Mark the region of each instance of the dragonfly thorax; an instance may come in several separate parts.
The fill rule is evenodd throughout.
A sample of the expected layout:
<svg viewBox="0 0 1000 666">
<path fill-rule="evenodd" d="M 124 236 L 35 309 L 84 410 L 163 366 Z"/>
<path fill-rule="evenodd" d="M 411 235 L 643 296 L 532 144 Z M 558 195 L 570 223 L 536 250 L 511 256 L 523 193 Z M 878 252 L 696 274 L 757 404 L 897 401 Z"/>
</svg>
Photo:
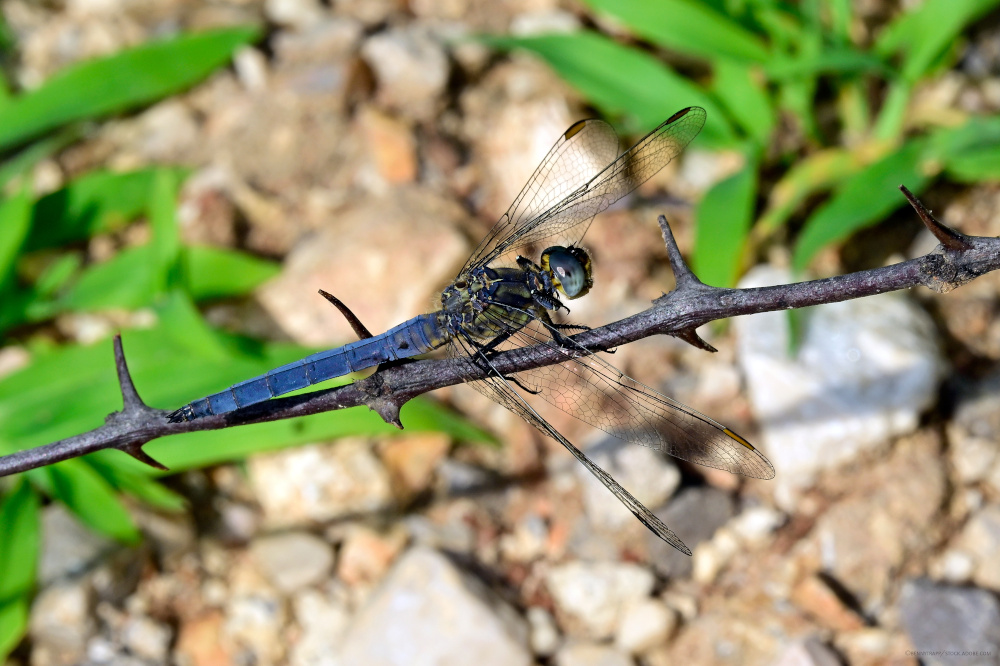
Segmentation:
<svg viewBox="0 0 1000 666">
<path fill-rule="evenodd" d="M 580 247 L 572 246 L 568 247 L 552 246 L 543 251 L 540 258 L 540 266 L 543 272 L 547 274 L 552 282 L 553 286 L 569 299 L 579 298 L 587 294 L 593 285 L 591 258 L 586 250 Z"/>
</svg>

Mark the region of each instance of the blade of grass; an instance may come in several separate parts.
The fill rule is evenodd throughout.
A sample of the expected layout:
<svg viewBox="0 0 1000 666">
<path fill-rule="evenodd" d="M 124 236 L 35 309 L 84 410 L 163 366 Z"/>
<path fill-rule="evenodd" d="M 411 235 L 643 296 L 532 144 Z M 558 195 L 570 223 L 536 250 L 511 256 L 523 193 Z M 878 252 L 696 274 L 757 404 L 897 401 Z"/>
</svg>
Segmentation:
<svg viewBox="0 0 1000 666">
<path fill-rule="evenodd" d="M 854 232 L 880 220 L 888 213 L 904 204 L 900 199 L 897 188 L 900 183 L 905 183 L 915 193 L 920 193 L 932 178 L 923 167 L 921 160 L 927 145 L 926 140 L 912 140 L 887 156 L 863 169 L 845 182 L 828 202 L 809 218 L 801 233 L 793 253 L 793 268 L 801 271 L 818 250 L 825 246 L 845 239 Z"/>
<path fill-rule="evenodd" d="M 54 496 L 61 501 L 80 518 L 82 522 L 95 530 L 123 543 L 134 544 L 140 540 L 140 534 L 129 515 L 112 488 L 90 465 L 81 459 L 66 461 L 44 468 L 50 479 Z"/>
<path fill-rule="evenodd" d="M 761 146 L 767 145 L 776 122 L 774 110 L 767 92 L 763 78 L 756 69 L 728 60 L 720 60 L 715 63 L 714 71 L 713 92 L 726 107 L 730 114 L 756 143 Z"/>
<path fill-rule="evenodd" d="M 19 96 L 0 106 L 0 149 L 12 148 L 55 128 L 72 122 L 99 117 L 136 108 L 185 89 L 200 81 L 229 60 L 234 50 L 257 39 L 260 33 L 254 26 L 222 29 L 183 35 L 159 42 L 149 43 L 106 57 L 71 66 L 55 75 L 35 90 Z"/>
<path fill-rule="evenodd" d="M 15 649 L 22 639 L 27 630 L 28 618 L 28 609 L 31 601 L 26 595 L 7 602 L 0 602 L 0 660 L 5 660 L 9 653 Z"/>
<path fill-rule="evenodd" d="M 755 156 L 749 156 L 741 170 L 716 184 L 708 191 L 698 206 L 696 216 L 697 221 L 693 262 L 695 273 L 707 284 L 720 287 L 729 287 L 735 285 L 739 275 L 746 239 L 754 217 L 759 162 Z"/>
<path fill-rule="evenodd" d="M 735 142 L 735 135 L 717 104 L 700 89 L 653 57 L 639 50 L 623 46 L 599 34 L 592 31 L 521 38 L 495 37 L 482 38 L 486 43 L 499 48 L 511 49 L 520 48 L 533 52 L 542 58 L 567 82 L 606 113 L 623 117 L 629 129 L 640 132 L 649 130 L 678 108 L 691 105 L 703 106 L 708 112 L 708 120 L 701 136 L 714 146 L 732 146 Z"/>
<path fill-rule="evenodd" d="M 12 276 L 17 258 L 29 233 L 32 219 L 30 189 L 26 182 L 17 192 L 0 203 L 0 295 L 2 295 Z"/>
<path fill-rule="evenodd" d="M 3 536 L 0 540 L 0 589 L 0 604 L 8 603 L 17 598 L 32 592 L 35 584 L 38 556 L 40 548 L 39 498 L 24 476 L 16 477 L 12 488 L 3 498 L 0 507 L 0 524 Z"/>
<path fill-rule="evenodd" d="M 742 63 L 765 62 L 769 55 L 767 46 L 761 38 L 707 5 L 687 0 L 658 0 L 654 3 L 641 0 L 586 0 L 587 5 L 596 10 L 614 16 L 637 34 L 663 47 L 710 60 L 729 59 Z"/>
<path fill-rule="evenodd" d="M 195 300 L 228 297 L 249 293 L 259 285 L 280 274 L 280 265 L 275 262 L 261 259 L 244 253 L 226 249 L 203 246 L 192 246 L 184 249 L 183 260 L 186 270 L 187 283 L 186 288 Z"/>
</svg>

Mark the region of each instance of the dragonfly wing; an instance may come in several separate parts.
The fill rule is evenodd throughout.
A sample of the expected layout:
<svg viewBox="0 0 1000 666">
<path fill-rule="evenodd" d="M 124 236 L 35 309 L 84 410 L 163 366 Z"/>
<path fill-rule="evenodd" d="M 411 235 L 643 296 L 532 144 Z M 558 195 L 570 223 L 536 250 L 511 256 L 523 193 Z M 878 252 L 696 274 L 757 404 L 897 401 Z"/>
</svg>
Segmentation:
<svg viewBox="0 0 1000 666">
<path fill-rule="evenodd" d="M 532 408 L 506 378 L 490 366 L 489 361 L 470 340 L 465 340 L 458 336 L 449 346 L 451 356 L 466 358 L 473 364 L 481 364 L 491 372 L 485 379 L 468 382 L 471 387 L 524 419 L 544 434 L 558 441 L 606 487 L 649 529 L 660 538 L 681 552 L 691 556 L 691 551 L 675 533 L 659 518 L 623 487 L 610 475 L 570 442 Z"/>
<path fill-rule="evenodd" d="M 738 434 L 705 415 L 670 398 L 626 375 L 596 354 L 577 346 L 570 337 L 563 344 L 557 343 L 544 323 L 533 318 L 528 325 L 513 332 L 497 350 L 510 349 L 516 354 L 534 355 L 539 349 L 556 352 L 566 358 L 562 363 L 519 372 L 514 375 L 532 394 L 590 425 L 629 442 L 638 443 L 690 462 L 754 478 L 769 479 L 774 477 L 774 468 L 761 452 Z M 490 316 L 502 318 L 494 312 Z"/>
<path fill-rule="evenodd" d="M 514 236 L 531 220 L 536 218 L 590 181 L 618 156 L 620 147 L 618 136 L 610 125 L 601 120 L 590 119 L 577 122 L 564 132 L 545 156 L 507 211 L 493 227 L 470 258 L 463 271 L 484 263 L 485 257 L 492 257 L 497 247 L 506 243 Z"/>
<path fill-rule="evenodd" d="M 576 137 L 589 138 L 592 123 L 595 135 L 611 129 L 605 124 L 590 120 L 574 135 L 575 125 L 566 132 L 550 153 L 512 207 L 518 217 L 505 214 L 475 252 L 465 268 L 493 263 L 502 258 L 512 257 L 525 246 L 552 239 L 565 246 L 579 243 L 595 215 L 607 208 L 650 178 L 681 152 L 703 127 L 707 113 L 701 107 L 688 107 L 675 114 L 590 178 L 581 182 L 573 189 L 554 185 L 564 181 L 571 186 L 587 172 L 594 159 L 590 155 L 591 142 Z M 540 171 L 546 187 L 538 188 L 533 184 Z M 579 164 L 587 164 L 587 168 L 580 168 Z"/>
</svg>

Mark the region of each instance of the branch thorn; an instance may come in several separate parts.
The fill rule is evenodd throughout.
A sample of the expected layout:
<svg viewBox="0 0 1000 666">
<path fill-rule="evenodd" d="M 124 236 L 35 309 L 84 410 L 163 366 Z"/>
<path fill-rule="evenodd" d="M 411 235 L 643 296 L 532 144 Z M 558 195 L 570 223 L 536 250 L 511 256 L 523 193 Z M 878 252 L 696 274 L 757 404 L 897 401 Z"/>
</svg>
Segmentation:
<svg viewBox="0 0 1000 666">
<path fill-rule="evenodd" d="M 137 443 L 129 443 L 119 449 L 130 455 L 138 461 L 163 471 L 169 471 L 169 468 L 153 458 L 142 449 L 143 444 Z"/>
<path fill-rule="evenodd" d="M 714 353 L 718 351 L 717 349 L 698 335 L 694 329 L 686 329 L 684 330 L 673 334 L 673 335 L 699 349 Z"/>
<path fill-rule="evenodd" d="M 928 229 L 946 249 L 958 251 L 967 250 L 972 247 L 966 237 L 962 234 L 938 221 L 926 208 L 903 184 L 898 187 Z"/>
<path fill-rule="evenodd" d="M 348 307 L 341 301 L 330 293 L 320 289 L 319 293 L 339 310 L 351 326 L 360 339 L 367 339 L 373 337 L 371 333 Z"/>
<path fill-rule="evenodd" d="M 677 245 L 665 215 L 659 215 L 658 222 L 663 236 L 672 270 L 674 274 L 677 288 L 684 286 L 704 285 L 694 274 L 684 259 Z"/>
<path fill-rule="evenodd" d="M 118 379 L 123 399 L 123 411 L 127 413 L 130 412 L 140 411 L 148 409 L 138 393 L 130 374 L 124 355 L 121 339 L 121 334 L 119 333 L 113 337 L 113 343 L 115 362 Z"/>
</svg>

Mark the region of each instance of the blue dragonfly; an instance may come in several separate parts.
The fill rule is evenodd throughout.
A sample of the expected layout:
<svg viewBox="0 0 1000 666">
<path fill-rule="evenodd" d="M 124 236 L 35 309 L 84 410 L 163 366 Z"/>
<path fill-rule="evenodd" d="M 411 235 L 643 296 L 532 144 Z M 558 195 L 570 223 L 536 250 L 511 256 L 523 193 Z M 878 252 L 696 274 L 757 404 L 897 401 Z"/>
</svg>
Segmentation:
<svg viewBox="0 0 1000 666">
<path fill-rule="evenodd" d="M 618 137 L 609 124 L 594 119 L 577 122 L 560 136 L 507 211 L 484 238 L 454 280 L 441 292 L 441 309 L 417 316 L 383 333 L 304 358 L 185 405 L 168 416 L 171 422 L 186 421 L 230 412 L 352 372 L 446 348 L 450 357 L 465 359 L 481 378 L 468 383 L 561 443 L 619 499 L 651 531 L 678 550 L 690 554 L 683 541 L 654 514 L 539 415 L 529 403 L 539 398 L 591 425 L 630 442 L 639 443 L 687 461 L 765 480 L 774 477 L 773 467 L 757 449 L 734 431 L 623 374 L 596 353 L 579 345 L 567 332 L 586 328 L 553 321 L 552 313 L 567 309 L 562 301 L 584 297 L 593 286 L 591 258 L 580 243 L 594 217 L 654 175 L 682 151 L 703 127 L 707 113 L 700 106 L 681 109 L 621 155 Z M 563 362 L 505 376 L 490 361 L 499 352 L 527 355 L 541 344 L 565 358 Z"/>
</svg>

